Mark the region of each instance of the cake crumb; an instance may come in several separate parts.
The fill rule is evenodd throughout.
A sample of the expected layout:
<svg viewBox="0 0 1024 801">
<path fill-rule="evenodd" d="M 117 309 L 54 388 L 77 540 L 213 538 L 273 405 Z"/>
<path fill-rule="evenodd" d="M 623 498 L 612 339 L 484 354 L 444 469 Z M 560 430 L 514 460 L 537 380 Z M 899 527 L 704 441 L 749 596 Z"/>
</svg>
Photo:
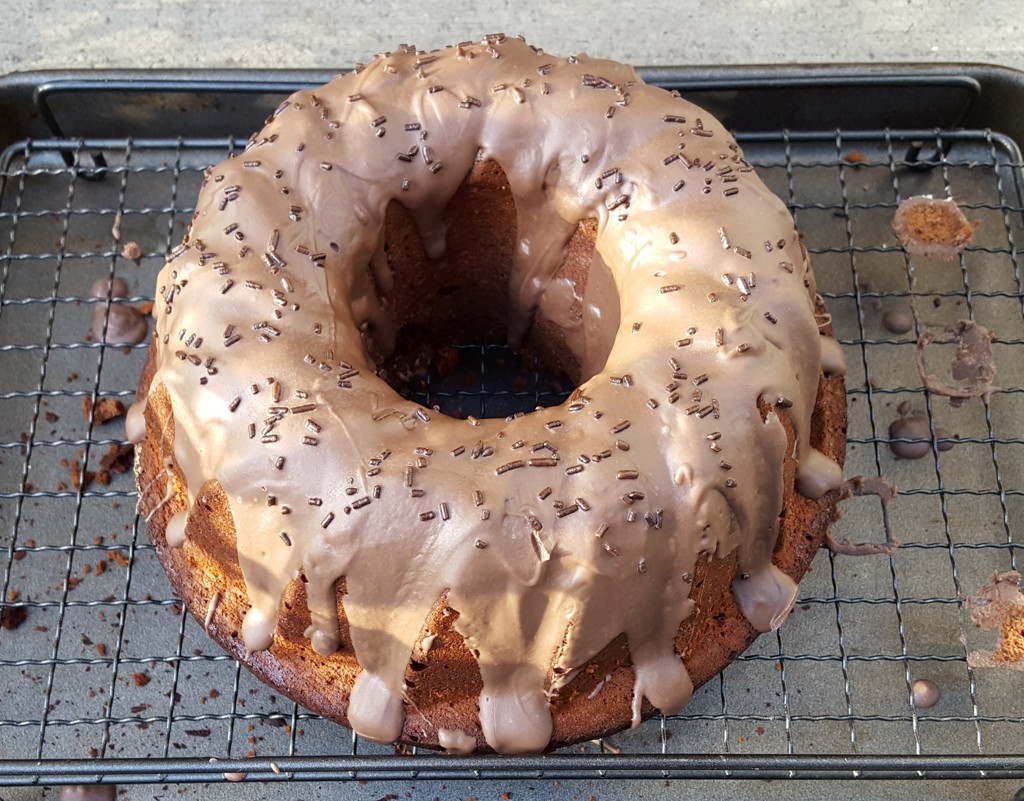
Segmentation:
<svg viewBox="0 0 1024 801">
<path fill-rule="evenodd" d="M 118 399 L 107 397 L 99 398 L 94 404 L 91 396 L 83 396 L 83 412 L 87 420 L 91 419 L 100 424 L 124 415 L 126 411 L 124 404 Z"/>
<path fill-rule="evenodd" d="M 141 260 L 144 254 L 137 242 L 133 241 L 127 241 L 124 246 L 121 254 L 124 258 L 135 262 L 137 265 L 141 263 Z"/>
<path fill-rule="evenodd" d="M 101 467 L 106 471 L 119 474 L 127 472 L 132 468 L 134 457 L 134 448 L 130 445 L 112 445 L 101 459 Z"/>
<path fill-rule="evenodd" d="M 899 204 L 892 223 L 893 230 L 907 254 L 951 261 L 970 243 L 976 227 L 980 224 L 980 220 L 968 221 L 952 199 L 936 199 L 928 195 L 919 195 L 908 198 Z"/>
<path fill-rule="evenodd" d="M 0 611 L 0 627 L 9 631 L 17 629 L 23 624 L 27 617 L 27 613 L 25 607 L 7 607 Z"/>
<path fill-rule="evenodd" d="M 98 476 L 94 471 L 83 470 L 82 464 L 77 460 L 72 460 L 62 459 L 61 464 L 68 468 L 70 476 L 70 483 L 72 488 L 77 491 L 87 489 Z M 109 483 L 109 474 L 107 474 L 105 482 L 100 476 L 100 483 L 106 484 Z"/>
<path fill-rule="evenodd" d="M 1001 573 L 994 572 L 990 581 L 973 594 L 963 597 L 965 608 L 969 610 L 971 621 L 983 630 L 1000 629 L 995 651 L 971 651 L 968 656 L 968 665 L 977 668 L 1004 667 L 1024 671 L 1024 596 L 1020 589 L 1021 574 L 1014 570 Z"/>
</svg>

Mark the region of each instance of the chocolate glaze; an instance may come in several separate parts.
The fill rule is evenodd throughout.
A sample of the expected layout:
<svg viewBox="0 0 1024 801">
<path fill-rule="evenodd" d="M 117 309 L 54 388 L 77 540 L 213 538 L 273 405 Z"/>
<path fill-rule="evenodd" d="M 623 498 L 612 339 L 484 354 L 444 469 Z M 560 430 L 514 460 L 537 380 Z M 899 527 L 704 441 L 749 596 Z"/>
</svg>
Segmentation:
<svg viewBox="0 0 1024 801">
<path fill-rule="evenodd" d="M 858 556 L 883 554 L 892 556 L 898 549 L 901 543 L 893 534 L 890 524 L 888 509 L 890 501 L 896 498 L 898 493 L 896 486 L 885 476 L 854 476 L 844 482 L 842 493 L 843 499 L 855 496 L 874 495 L 878 497 L 882 508 L 884 532 L 886 540 L 884 544 L 869 542 L 852 542 L 847 538 L 837 541 L 830 529 L 825 535 L 825 544 L 832 553 L 849 556 Z"/>
<path fill-rule="evenodd" d="M 432 605 L 444 595 L 484 680 L 478 708 L 486 743 L 501 753 L 541 750 L 551 738 L 550 692 L 610 642 L 625 632 L 635 673 L 633 719 L 638 724 L 644 697 L 667 714 L 682 708 L 693 685 L 672 642 L 692 606 L 689 581 L 698 558 L 736 553 L 740 567 L 733 593 L 750 622 L 761 631 L 779 626 L 792 605 L 796 584 L 771 563 L 781 509 L 787 436 L 778 415 L 787 414 L 795 429 L 799 489 L 814 497 L 842 483 L 838 466 L 807 443 L 824 350 L 831 371 L 843 369 L 839 345 L 818 333 L 812 276 L 785 206 L 758 180 L 719 121 L 684 100 L 641 83 L 631 68 L 614 62 L 549 56 L 515 39 L 491 38 L 429 54 L 404 47 L 324 86 L 289 97 L 241 154 L 209 171 L 189 235 L 160 274 L 156 310 L 157 371 L 151 387 L 166 387 L 174 410 L 174 455 L 185 476 L 190 510 L 205 483 L 217 479 L 229 498 L 249 599 L 241 635 L 250 653 L 272 647 L 282 591 L 302 571 L 311 619 L 308 635 L 316 653 L 331 654 L 340 644 L 335 585 L 343 577 L 351 643 L 361 666 L 346 713 L 354 730 L 374 740 L 393 741 L 403 728 L 403 677 Z M 565 404 L 513 419 L 455 420 L 402 399 L 376 375 L 371 353 L 387 354 L 400 326 L 382 303 L 395 279 L 380 252 L 385 209 L 396 199 L 411 213 L 430 257 L 443 256 L 446 237 L 441 211 L 478 160 L 494 160 L 505 172 L 516 207 L 516 256 L 507 293 L 510 340 L 519 343 L 538 309 L 562 330 L 585 379 Z M 569 239 L 583 220 L 597 220 L 596 255 L 611 281 L 569 286 L 555 277 Z M 132 436 L 143 437 L 142 415 L 136 410 L 127 419 Z M 686 395 L 670 402 L 664 386 L 675 379 Z M 188 510 L 168 529 L 188 537 Z M 573 303 L 587 310 L 583 320 L 566 311 Z"/>
<path fill-rule="evenodd" d="M 931 452 L 932 435 L 929 423 L 924 412 L 915 409 L 909 401 L 902 401 L 897 408 L 897 413 L 901 416 L 890 424 L 888 431 L 890 440 L 910 440 L 905 442 L 889 442 L 890 449 L 898 459 L 915 459 L 923 457 Z M 940 452 L 946 452 L 952 449 L 956 443 L 957 437 L 943 427 L 936 425 L 934 433 L 935 445 Z"/>
<path fill-rule="evenodd" d="M 913 315 L 908 311 L 899 309 L 897 310 L 889 310 L 884 313 L 882 317 L 882 324 L 888 331 L 898 334 L 903 334 L 912 330 L 914 326 L 914 320 Z"/>
<path fill-rule="evenodd" d="M 912 687 L 912 695 L 915 708 L 924 709 L 933 707 L 937 704 L 941 697 L 940 691 L 935 683 L 926 679 L 918 679 L 913 682 Z"/>
<path fill-rule="evenodd" d="M 60 794 L 60 801 L 114 801 L 117 796 L 117 786 L 112 784 L 97 784 L 95 785 L 66 785 L 61 787 Z"/>
<path fill-rule="evenodd" d="M 996 333 L 971 320 L 960 320 L 955 325 L 944 328 L 941 333 L 934 331 L 925 331 L 918 339 L 916 347 L 916 363 L 923 383 L 932 392 L 947 396 L 957 401 L 975 397 L 988 397 L 998 389 L 993 385 L 996 375 L 996 365 L 991 345 Z M 954 344 L 956 348 L 950 364 L 950 373 L 955 383 L 944 381 L 927 371 L 925 364 L 925 353 L 927 346 L 934 344 Z"/>
<path fill-rule="evenodd" d="M 902 459 L 917 459 L 932 453 L 932 439 L 929 421 L 923 417 L 913 416 L 895 420 L 890 424 L 888 432 L 890 439 L 889 447 L 896 457 Z"/>
<path fill-rule="evenodd" d="M 461 730 L 441 728 L 438 731 L 438 736 L 441 747 L 447 752 L 453 754 L 468 754 L 473 753 L 476 749 L 476 739 L 466 732 Z"/>
<path fill-rule="evenodd" d="M 138 309 L 129 304 L 113 302 L 113 299 L 127 297 L 128 287 L 125 281 L 118 276 L 111 279 L 98 279 L 90 288 L 90 296 L 94 298 L 111 299 L 110 304 L 100 303 L 93 304 L 92 333 L 95 341 L 101 341 L 113 345 L 135 345 L 145 340 L 148 334 L 148 326 L 145 318 Z"/>
</svg>

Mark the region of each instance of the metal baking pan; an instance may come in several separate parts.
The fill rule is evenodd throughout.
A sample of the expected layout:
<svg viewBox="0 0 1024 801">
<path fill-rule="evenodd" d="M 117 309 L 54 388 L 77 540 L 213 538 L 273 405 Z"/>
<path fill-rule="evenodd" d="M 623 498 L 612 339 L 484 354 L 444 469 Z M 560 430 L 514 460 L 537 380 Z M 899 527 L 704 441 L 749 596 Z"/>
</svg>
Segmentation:
<svg viewBox="0 0 1024 801">
<path fill-rule="evenodd" d="M 109 398 L 131 403 L 146 347 L 109 348 L 89 338 L 92 281 L 117 275 L 127 280 L 132 304 L 151 300 L 155 275 L 189 219 L 203 168 L 236 150 L 289 91 L 329 80 L 330 72 L 60 72 L 16 74 L 0 80 L 0 608 L 13 628 L 0 630 L 0 786 L 105 782 L 134 783 L 305 779 L 503 782 L 622 778 L 652 780 L 730 778 L 1024 778 L 1024 673 L 970 668 L 968 651 L 992 647 L 993 635 L 973 627 L 961 600 L 998 570 L 1020 569 L 1024 507 L 1024 303 L 1024 188 L 1019 144 L 1024 138 L 1024 73 L 981 65 L 841 67 L 650 68 L 642 76 L 697 100 L 735 130 L 748 158 L 795 214 L 849 361 L 850 445 L 847 474 L 891 477 L 901 492 L 886 512 L 875 497 L 846 500 L 835 536 L 881 542 L 886 524 L 902 543 L 894 555 L 852 557 L 821 551 L 803 585 L 796 610 L 781 631 L 763 637 L 721 676 L 704 686 L 685 710 L 609 739 L 539 757 L 452 757 L 375 746 L 294 706 L 254 680 L 210 642 L 172 594 L 134 511 L 136 495 L 130 472 L 75 488 L 71 465 L 97 474 L 109 448 L 125 443 L 121 419 L 99 424 L 83 414 L 83 403 Z M 913 361 L 920 326 L 942 326 L 967 317 L 995 331 L 998 392 L 955 406 L 925 390 Z M 899 200 L 919 194 L 953 197 L 978 227 L 972 244 L 953 262 L 921 264 L 905 256 L 889 225 Z M 957 439 L 952 450 L 898 462 L 890 452 L 888 426 L 904 400 Z M 532 405 L 552 388 L 534 379 L 514 387 L 460 387 L 459 396 Z M 919 328 L 897 336 L 881 326 L 882 311 L 914 304 Z M 942 699 L 928 710 L 912 704 L 911 682 L 920 677 L 936 682 Z M 483 346 L 462 354 L 492 371 L 503 355 Z M 143 249 L 138 265 L 121 253 L 129 240 Z M 445 387 L 434 386 L 427 400 L 444 401 Z"/>
</svg>

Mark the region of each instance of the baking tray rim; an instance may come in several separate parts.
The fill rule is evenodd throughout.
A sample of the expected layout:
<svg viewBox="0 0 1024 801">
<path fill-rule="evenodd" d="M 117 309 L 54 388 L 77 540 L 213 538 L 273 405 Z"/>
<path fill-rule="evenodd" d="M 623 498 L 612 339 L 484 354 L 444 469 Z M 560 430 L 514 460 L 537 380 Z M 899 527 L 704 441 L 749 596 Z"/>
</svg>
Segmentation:
<svg viewBox="0 0 1024 801">
<path fill-rule="evenodd" d="M 646 81 L 676 88 L 706 106 L 699 98 L 727 95 L 725 102 L 742 111 L 743 105 L 769 95 L 768 116 L 777 97 L 799 100 L 801 92 L 868 92 L 887 105 L 886 114 L 905 115 L 907 102 L 924 93 L 925 112 L 939 114 L 934 124 L 902 124 L 897 117 L 890 128 L 987 128 L 1005 133 L 1017 141 L 1024 141 L 1024 71 L 993 64 L 969 62 L 906 63 L 797 64 L 793 65 L 669 65 L 637 67 L 638 74 Z M 323 84 L 344 70 L 332 69 L 82 69 L 18 71 L 0 77 L 0 150 L 21 139 L 70 133 L 54 126 L 48 100 L 64 92 L 173 92 L 202 95 L 283 95 L 300 88 Z M 768 129 L 808 128 L 804 118 L 791 125 L 776 115 L 765 123 Z M 833 111 L 847 114 L 863 111 L 863 104 L 853 106 L 836 99 Z M 238 134 L 259 128 L 262 118 L 240 120 Z M 874 118 L 864 126 L 823 126 L 829 128 L 879 128 Z M 942 99 L 957 101 L 961 107 L 950 112 Z M 820 103 L 813 108 L 806 111 L 809 116 L 822 113 Z M 69 134 L 88 138 L 87 132 Z"/>
</svg>

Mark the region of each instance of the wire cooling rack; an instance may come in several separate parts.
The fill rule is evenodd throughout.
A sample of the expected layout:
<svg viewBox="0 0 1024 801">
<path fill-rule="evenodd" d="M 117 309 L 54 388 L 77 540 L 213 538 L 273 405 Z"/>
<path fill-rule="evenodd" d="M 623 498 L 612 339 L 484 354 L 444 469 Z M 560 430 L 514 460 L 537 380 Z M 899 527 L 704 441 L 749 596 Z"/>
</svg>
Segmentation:
<svg viewBox="0 0 1024 801">
<path fill-rule="evenodd" d="M 301 709 L 262 685 L 212 644 L 172 593 L 137 516 L 131 473 L 102 475 L 102 457 L 124 442 L 123 417 L 97 424 L 82 408 L 106 398 L 131 403 L 147 347 L 110 347 L 89 334 L 97 300 L 88 293 L 96 279 L 124 278 L 132 305 L 151 301 L 156 273 L 185 230 L 205 167 L 238 148 L 234 139 L 32 139 L 9 146 L 0 163 L 0 609 L 7 624 L 0 632 L 0 786 L 29 783 L 207 781 L 234 778 L 358 779 L 576 777 L 1024 777 L 1024 672 L 970 668 L 967 652 L 992 646 L 994 637 L 973 627 L 960 599 L 1000 571 L 1019 569 L 1024 498 L 1024 335 L 1022 163 L 1015 141 L 989 131 L 932 129 L 740 134 L 748 158 L 794 212 L 848 359 L 849 449 L 846 475 L 889 476 L 900 489 L 887 514 L 876 497 L 846 500 L 835 537 L 882 542 L 887 524 L 901 544 L 894 556 L 841 556 L 823 550 L 815 560 L 790 619 L 702 688 L 682 713 L 651 721 L 635 730 L 543 757 L 458 759 L 373 745 Z M 468 414 L 502 414 L 558 399 L 558 382 L 527 370 L 508 351 L 484 346 L 461 349 L 458 375 L 429 380 L 419 401 Z M 914 363 L 918 334 L 969 318 L 993 330 L 998 392 L 955 406 L 925 390 Z M 918 194 L 952 197 L 978 226 L 972 244 L 951 263 L 908 259 L 889 228 L 899 200 Z M 893 459 L 887 430 L 904 401 L 956 441 L 913 462 Z M 942 696 L 934 708 L 915 706 L 911 686 L 917 678 L 934 681 Z M 881 325 L 886 310 L 915 312 L 916 328 L 898 336 Z M 950 356 L 937 348 L 928 365 L 940 373 Z M 122 255 L 130 240 L 142 248 L 138 263 Z M 74 471 L 93 479 L 76 485 Z"/>
</svg>

